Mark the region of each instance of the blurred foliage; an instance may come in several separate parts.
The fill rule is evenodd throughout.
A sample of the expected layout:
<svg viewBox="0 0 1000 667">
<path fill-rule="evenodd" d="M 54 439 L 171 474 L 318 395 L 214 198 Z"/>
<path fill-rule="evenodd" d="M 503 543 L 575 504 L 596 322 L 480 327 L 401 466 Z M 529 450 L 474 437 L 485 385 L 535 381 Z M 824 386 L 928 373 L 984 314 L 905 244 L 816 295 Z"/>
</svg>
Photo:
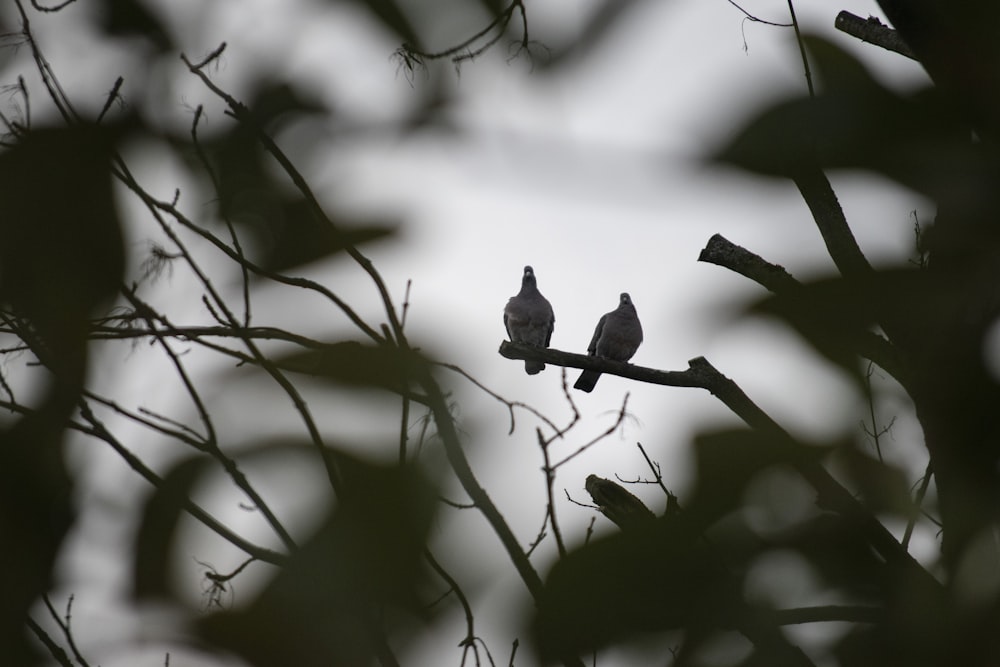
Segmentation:
<svg viewBox="0 0 1000 667">
<path fill-rule="evenodd" d="M 272 134 L 305 118 L 327 116 L 329 112 L 324 105 L 285 82 L 258 81 L 248 105 L 246 122 L 235 124 L 221 135 L 206 139 L 173 138 L 174 143 L 197 169 L 207 170 L 217 191 L 220 217 L 237 226 L 247 245 L 250 259 L 265 269 L 281 271 L 318 260 L 346 249 L 391 236 L 396 226 L 369 221 L 364 224 L 348 221 L 332 226 L 326 216 L 316 211 L 316 204 L 283 182 L 260 140 L 260 132 Z"/>
<path fill-rule="evenodd" d="M 818 93 L 777 103 L 736 132 L 714 159 L 758 173 L 794 179 L 829 168 L 861 169 L 890 178 L 934 200 L 939 210 L 932 228 L 923 230 L 927 263 L 864 269 L 788 288 L 761 301 L 751 309 L 787 322 L 820 353 L 860 380 L 860 351 L 873 334 L 901 361 L 895 377 L 912 398 L 925 438 L 939 503 L 917 506 L 904 473 L 852 443 L 796 451 L 749 432 L 719 434 L 696 441 L 696 487 L 682 514 L 583 546 L 556 564 L 549 576 L 535 631 L 543 649 L 593 650 L 650 630 L 684 629 L 683 639 L 673 664 L 699 664 L 697 649 L 709 633 L 736 628 L 754 647 L 741 664 L 811 664 L 810 658 L 769 645 L 746 620 L 779 618 L 748 606 L 740 578 L 765 553 L 792 549 L 839 598 L 878 610 L 832 644 L 832 656 L 843 665 L 991 665 L 1000 658 L 995 629 L 1000 623 L 1000 599 L 987 569 L 979 570 L 991 592 L 973 605 L 959 575 L 986 538 L 986 560 L 995 571 L 1000 555 L 992 538 L 1000 523 L 1000 385 L 985 365 L 989 332 L 1000 314 L 1000 249 L 998 233 L 1000 157 L 990 113 L 1000 61 L 977 62 L 982 100 L 970 99 L 969 73 L 943 67 L 931 70 L 936 85 L 903 95 L 879 83 L 854 56 L 827 40 L 805 38 Z M 748 490 L 777 466 L 797 467 L 801 456 L 835 466 L 869 515 L 915 521 L 920 512 L 934 512 L 940 522 L 943 548 L 938 583 L 929 583 L 915 568 L 876 557 L 861 517 L 815 506 L 789 525 L 765 530 L 746 521 L 753 508 Z M 923 39 L 934 31 L 932 18 L 956 13 L 939 2 L 892 4 L 894 15 L 912 18 Z M 954 62 L 995 47 L 975 42 L 985 36 L 974 31 L 959 42 L 930 39 L 923 55 L 940 66 L 944 48 L 955 51 Z M 838 224 L 836 199 L 809 205 L 821 228 Z M 774 499 L 774 503 L 803 506 L 803 497 Z"/>
<path fill-rule="evenodd" d="M 162 54 L 174 51 L 174 41 L 161 19 L 140 0 L 104 0 L 99 6 L 101 28 L 111 37 L 137 37 L 148 41 L 154 48 L 157 53 Z"/>
<path fill-rule="evenodd" d="M 807 665 L 828 660 L 845 665 L 993 665 L 1000 662 L 1000 589 L 994 585 L 999 557 L 993 539 L 1000 521 L 1000 385 L 983 360 L 1000 310 L 999 63 L 988 2 L 885 2 L 879 3 L 929 71 L 933 85 L 904 94 L 880 83 L 850 52 L 816 36 L 804 38 L 818 93 L 779 102 L 748 121 L 712 158 L 751 172 L 795 180 L 830 169 L 854 169 L 889 178 L 933 200 L 939 209 L 933 225 L 923 231 L 927 264 L 879 267 L 812 280 L 749 306 L 789 325 L 821 354 L 860 380 L 861 352 L 874 335 L 899 363 L 887 369 L 911 399 L 924 437 L 935 494 L 915 498 L 905 473 L 854 441 L 814 444 L 780 441 L 760 431 L 736 430 L 704 434 L 694 441 L 693 489 L 676 510 L 657 517 L 615 483 L 591 475 L 587 488 L 621 531 L 583 544 L 556 561 L 542 586 L 526 575 L 528 559 L 515 564 L 536 600 L 530 627 L 542 658 L 576 664 L 568 655 L 589 653 L 656 632 L 679 638 L 672 665 L 696 665 L 723 634 L 742 634 L 749 650 L 724 664 Z M 6 329 L 16 334 L 49 374 L 38 405 L 18 406 L 14 422 L 0 430 L 0 541 L 9 546 L 0 551 L 0 660 L 22 666 L 37 661 L 22 631 L 30 606 L 52 586 L 52 569 L 72 520 L 72 481 L 61 448 L 66 423 L 81 403 L 93 320 L 120 290 L 124 262 L 120 224 L 111 195 L 113 139 L 63 108 L 67 129 L 10 126 L 14 142 L 0 156 L 0 300 Z M 253 666 L 394 664 L 391 647 L 429 618 L 426 547 L 438 503 L 435 487 L 419 470 L 353 459 L 314 440 L 322 464 L 344 483 L 339 497 L 320 513 L 316 532 L 274 562 L 277 571 L 260 593 L 241 608 L 186 616 L 198 637 L 211 647 L 236 653 Z M 174 146 L 208 177 L 218 196 L 218 215 L 248 247 L 247 256 L 265 269 L 284 270 L 393 235 L 393 225 L 332 222 L 306 190 L 291 188 L 260 139 L 304 118 L 323 118 L 331 112 L 294 83 L 259 77 L 241 122 L 211 137 L 173 138 Z M 246 479 L 213 439 L 195 440 L 202 456 L 174 462 L 149 496 L 134 543 L 133 584 L 137 600 L 179 598 L 171 570 L 180 526 L 208 466 L 221 466 L 238 484 Z M 383 328 L 384 341 L 326 343 L 274 359 L 273 370 L 314 375 L 339 385 L 389 390 L 408 399 L 429 374 L 427 362 Z M 792 554 L 819 580 L 824 598 L 844 603 L 816 609 L 777 609 L 780 585 L 762 598 L 748 594 L 753 569 L 775 554 Z M 939 524 L 943 554 L 931 577 L 912 560 L 884 558 L 872 537 L 871 524 L 915 521 L 926 514 Z M 110 38 L 138 38 L 164 54 L 176 48 L 170 29 L 146 2 L 109 0 L 99 4 L 98 25 Z M 607 1 L 599 4 L 578 37 L 545 60 L 552 69 L 591 52 L 635 3 Z M 353 0 L 410 48 L 421 49 L 414 5 L 390 0 Z M 835 469 L 855 510 L 820 505 L 816 494 L 773 483 L 784 476 L 815 485 L 802 470 Z M 781 626 L 820 617 L 846 629 L 815 655 L 794 645 Z M 479 44 L 494 44 L 489 21 L 530 8 L 497 0 L 483 0 L 468 11 L 487 18 Z M 435 116 L 449 102 L 443 95 L 420 113 Z M 837 204 L 809 202 L 817 219 Z M 159 129 L 142 125 L 132 129 L 160 139 Z M 519 26 L 497 21 L 500 36 Z M 984 593 L 962 581 L 987 582 Z M 966 11 L 977 23 L 961 30 Z M 54 100 L 62 93 L 47 79 Z"/>
<path fill-rule="evenodd" d="M 330 508 L 317 530 L 286 560 L 261 593 L 237 610 L 219 611 L 198 621 L 199 634 L 213 645 L 240 654 L 254 667 L 364 665 L 388 653 L 383 620 L 401 613 L 417 621 L 428 619 L 430 613 L 419 594 L 428 587 L 424 551 L 437 503 L 433 485 L 416 468 L 378 465 L 331 451 L 327 454 L 335 458 L 347 484 L 343 498 Z M 183 460 L 174 467 L 146 504 L 135 551 L 135 595 L 140 599 L 155 597 L 175 598 L 171 569 L 178 525 L 184 514 L 183 505 L 210 462 L 209 458 Z M 407 625 L 397 620 L 394 627 L 398 630 Z M 302 448 L 289 444 L 289 452 Z"/>
<path fill-rule="evenodd" d="M 352 341 L 326 345 L 321 349 L 294 353 L 277 359 L 275 363 L 282 369 L 320 377 L 334 383 L 352 386 L 380 388 L 399 394 L 407 394 L 410 390 L 410 386 L 420 374 L 427 372 L 427 361 L 415 353 L 401 350 L 391 346 L 371 346 Z"/>
</svg>

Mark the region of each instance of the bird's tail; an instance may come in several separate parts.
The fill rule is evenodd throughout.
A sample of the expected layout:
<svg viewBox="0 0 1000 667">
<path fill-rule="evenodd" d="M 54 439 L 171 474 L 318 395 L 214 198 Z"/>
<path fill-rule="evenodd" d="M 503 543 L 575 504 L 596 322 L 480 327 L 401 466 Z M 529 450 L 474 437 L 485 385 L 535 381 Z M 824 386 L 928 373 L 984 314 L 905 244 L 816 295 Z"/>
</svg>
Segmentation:
<svg viewBox="0 0 1000 667">
<path fill-rule="evenodd" d="M 541 362 L 537 361 L 525 361 L 525 371 L 530 375 L 534 375 L 539 373 L 545 369 L 545 364 Z"/>
<path fill-rule="evenodd" d="M 588 393 L 593 390 L 601 374 L 602 373 L 590 370 L 584 370 L 574 384 L 574 388 Z"/>
</svg>

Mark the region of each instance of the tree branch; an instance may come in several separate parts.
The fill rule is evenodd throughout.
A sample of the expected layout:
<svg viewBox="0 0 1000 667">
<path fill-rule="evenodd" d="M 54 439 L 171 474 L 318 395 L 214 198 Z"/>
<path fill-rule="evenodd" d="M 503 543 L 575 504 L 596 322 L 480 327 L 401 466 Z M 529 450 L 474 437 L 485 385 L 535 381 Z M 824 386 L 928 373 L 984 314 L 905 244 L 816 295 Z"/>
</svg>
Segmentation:
<svg viewBox="0 0 1000 667">
<path fill-rule="evenodd" d="M 871 273 L 872 268 L 863 254 L 847 222 L 841 206 L 825 173 L 818 167 L 804 167 L 796 171 L 792 179 L 810 210 L 826 245 L 828 252 L 841 274 L 847 277 L 865 276 Z"/>
<path fill-rule="evenodd" d="M 709 263 L 728 269 L 750 279 L 776 294 L 781 294 L 800 287 L 801 283 L 788 273 L 784 267 L 768 262 L 754 253 L 730 241 L 719 234 L 714 234 L 699 255 L 698 261 Z"/>
<path fill-rule="evenodd" d="M 567 352 L 551 348 L 540 348 L 504 340 L 501 344 L 498 352 L 506 358 L 514 360 L 539 360 L 559 366 L 594 370 L 647 383 L 681 387 L 696 387 L 700 386 L 689 371 L 664 371 L 589 355 Z"/>
<path fill-rule="evenodd" d="M 869 16 L 866 20 L 847 11 L 841 11 L 837 16 L 834 23 L 835 28 L 863 41 L 897 53 L 913 60 L 917 60 L 916 55 L 905 41 L 900 36 L 897 31 L 881 23 L 877 17 Z"/>
<path fill-rule="evenodd" d="M 788 461 L 817 492 L 817 505 L 840 514 L 857 526 L 874 549 L 890 564 L 913 576 L 914 583 L 921 586 L 921 591 L 939 594 L 942 590 L 940 585 L 869 511 L 814 458 L 802 456 L 796 440 L 748 397 L 735 382 L 721 373 L 702 356 L 691 360 L 686 371 L 663 371 L 600 358 L 519 344 L 504 341 L 500 348 L 500 355 L 513 360 L 536 360 L 555 365 L 567 365 L 578 368 L 596 370 L 647 383 L 668 386 L 701 388 L 710 392 L 748 425 L 772 438 L 777 446 L 785 452 Z"/>
<path fill-rule="evenodd" d="M 711 237 L 699 256 L 698 260 L 726 268 L 752 280 L 777 295 L 786 295 L 802 288 L 802 284 L 787 272 L 782 266 L 770 263 L 748 250 L 727 240 L 718 233 Z M 902 384 L 906 385 L 905 365 L 896 347 L 884 337 L 871 331 L 861 331 L 851 339 L 857 344 L 856 352 L 861 356 L 877 364 Z"/>
</svg>

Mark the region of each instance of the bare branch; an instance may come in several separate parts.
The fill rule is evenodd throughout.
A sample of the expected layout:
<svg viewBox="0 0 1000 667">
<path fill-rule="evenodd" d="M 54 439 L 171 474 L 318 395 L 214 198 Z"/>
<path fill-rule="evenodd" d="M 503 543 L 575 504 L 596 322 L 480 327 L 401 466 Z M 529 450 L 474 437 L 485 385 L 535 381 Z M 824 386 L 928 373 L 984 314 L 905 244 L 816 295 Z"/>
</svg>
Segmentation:
<svg viewBox="0 0 1000 667">
<path fill-rule="evenodd" d="M 787 3 L 796 38 L 796 42 L 799 48 L 801 60 L 804 68 L 804 74 L 806 81 L 810 98 L 815 95 L 811 72 L 799 24 L 795 12 L 793 0 L 787 0 Z"/>
<path fill-rule="evenodd" d="M 547 504 L 546 514 L 556 540 L 557 548 L 560 557 L 564 557 L 567 552 L 558 524 L 553 490 L 556 474 L 556 467 L 552 466 L 548 448 L 550 443 L 544 438 L 540 429 L 536 429 L 537 441 L 543 455 L 543 470 L 545 477 Z"/>
<path fill-rule="evenodd" d="M 626 394 L 617 415 L 615 422 L 604 431 L 591 440 L 577 448 L 574 452 L 566 456 L 553 466 L 553 469 L 557 469 L 567 463 L 598 443 L 605 439 L 617 430 L 624 421 L 627 414 L 627 405 L 630 394 Z"/>
<path fill-rule="evenodd" d="M 882 23 L 877 17 L 869 16 L 866 20 L 845 10 L 840 12 L 837 16 L 834 23 L 835 28 L 863 41 L 897 53 L 913 60 L 917 60 L 916 55 L 899 35 L 897 31 Z"/>
<path fill-rule="evenodd" d="M 56 12 L 77 1 L 75 0 L 66 0 L 53 6 L 46 6 L 42 5 L 36 0 L 31 0 L 32 7 L 40 12 Z"/>
<path fill-rule="evenodd" d="M 106 101 L 102 109 L 97 118 L 96 122 L 99 124 L 110 109 L 116 100 L 120 102 L 120 90 L 124 80 L 120 75 L 116 80 L 108 94 Z"/>
<path fill-rule="evenodd" d="M 478 651 L 475 642 L 476 638 L 474 616 L 469 600 L 456 580 L 437 560 L 429 549 L 424 549 L 424 556 L 430 566 L 445 582 L 449 588 L 448 593 L 454 593 L 464 613 L 466 624 L 466 636 L 459 645 L 463 646 L 464 650 L 472 650 L 475 654 L 477 664 L 479 664 Z"/>
<path fill-rule="evenodd" d="M 668 490 L 663 481 L 659 463 L 654 464 L 648 455 L 641 443 L 636 444 L 654 475 L 656 482 L 667 497 L 666 513 L 671 514 L 679 511 L 678 497 Z"/>
<path fill-rule="evenodd" d="M 89 662 L 85 659 L 77 646 L 71 629 L 72 613 L 72 607 L 74 600 L 74 596 L 70 595 L 67 601 L 64 615 L 61 619 L 47 595 L 42 596 L 45 605 L 50 615 L 59 627 L 62 632 L 79 667 L 89 667 Z"/>
<path fill-rule="evenodd" d="M 754 15 L 732 0 L 727 0 L 730 4 L 744 14 L 745 19 L 749 21 L 777 27 L 792 27 L 792 23 L 780 23 L 762 19 Z"/>
<path fill-rule="evenodd" d="M 486 26 L 471 36 L 453 46 L 438 52 L 425 52 L 405 43 L 393 54 L 399 58 L 407 69 L 412 71 L 415 65 L 422 65 L 427 60 L 449 59 L 456 65 L 467 60 L 473 60 L 484 53 L 501 39 L 513 16 L 514 10 L 519 10 L 522 18 L 522 37 L 519 43 L 519 50 L 527 50 L 529 45 L 527 18 L 523 0 L 512 0 L 512 2 Z"/>
<path fill-rule="evenodd" d="M 499 353 L 506 358 L 516 360 L 537 360 L 559 366 L 595 370 L 605 373 L 652 384 L 682 387 L 697 387 L 696 380 L 689 371 L 663 371 L 589 355 L 567 352 L 551 348 L 541 348 L 505 340 L 500 344 Z"/>
<path fill-rule="evenodd" d="M 777 295 L 802 286 L 783 266 L 768 262 L 759 256 L 725 238 L 719 234 L 713 234 L 699 255 L 698 261 L 714 264 L 731 270 L 750 279 Z"/>
</svg>

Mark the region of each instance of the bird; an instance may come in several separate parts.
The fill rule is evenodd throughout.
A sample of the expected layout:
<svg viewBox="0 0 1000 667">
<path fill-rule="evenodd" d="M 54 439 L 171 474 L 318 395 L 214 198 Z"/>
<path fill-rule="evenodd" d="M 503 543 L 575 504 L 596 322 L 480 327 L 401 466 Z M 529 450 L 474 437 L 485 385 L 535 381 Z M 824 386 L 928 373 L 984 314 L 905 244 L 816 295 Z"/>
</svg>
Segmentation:
<svg viewBox="0 0 1000 667">
<path fill-rule="evenodd" d="M 588 348 L 588 355 L 619 361 L 627 361 L 632 357 L 643 340 L 643 334 L 636 310 L 629 294 L 622 292 L 620 296 L 618 308 L 603 315 L 600 319 Z M 602 373 L 594 370 L 584 370 L 574 384 L 574 388 L 591 393 Z"/>
<path fill-rule="evenodd" d="M 524 267 L 521 288 L 518 294 L 509 299 L 504 309 L 503 321 L 509 337 L 512 342 L 547 348 L 550 342 L 555 320 L 552 307 L 548 300 L 538 291 L 534 269 L 530 265 Z M 545 364 L 539 361 L 525 360 L 525 371 L 530 375 L 537 374 L 545 368 Z"/>
</svg>

